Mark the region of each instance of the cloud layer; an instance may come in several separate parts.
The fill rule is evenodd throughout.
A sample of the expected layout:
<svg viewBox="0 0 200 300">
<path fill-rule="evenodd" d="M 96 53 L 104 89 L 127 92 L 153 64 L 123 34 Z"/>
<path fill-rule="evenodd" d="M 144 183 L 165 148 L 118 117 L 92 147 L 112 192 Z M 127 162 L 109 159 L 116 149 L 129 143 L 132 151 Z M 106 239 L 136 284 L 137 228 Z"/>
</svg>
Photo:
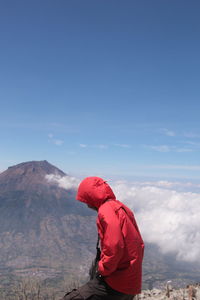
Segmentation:
<svg viewBox="0 0 200 300">
<path fill-rule="evenodd" d="M 45 176 L 48 182 L 50 182 L 57 183 L 59 187 L 63 188 L 67 190 L 73 189 L 77 189 L 79 182 L 79 180 L 74 177 L 68 176 L 63 176 L 63 177 L 57 174 L 50 174 Z"/>
<path fill-rule="evenodd" d="M 164 254 L 171 253 L 175 255 L 178 260 L 190 262 L 198 262 L 200 255 L 200 185 L 191 183 L 171 182 L 166 181 L 148 182 L 136 182 L 130 183 L 121 181 L 111 183 L 111 186 L 118 199 L 126 204 L 134 211 L 136 219 L 139 225 L 144 241 L 156 244 Z M 79 182 L 79 180 L 74 177 L 67 176 L 63 177 L 51 174 L 47 176 L 48 181 L 55 182 L 61 187 L 67 189 L 77 189 Z M 199 192 L 191 192 L 191 190 L 195 190 Z"/>
<path fill-rule="evenodd" d="M 158 245 L 163 254 L 174 253 L 177 259 L 190 262 L 198 261 L 200 256 L 200 204 L 200 194 L 197 193 L 177 191 L 173 189 L 173 184 L 165 182 L 152 185 L 143 184 L 130 184 L 119 182 L 112 185 L 113 189 L 119 199 L 125 203 L 134 210 L 143 236 L 145 241 L 150 243 L 154 243 Z"/>
</svg>

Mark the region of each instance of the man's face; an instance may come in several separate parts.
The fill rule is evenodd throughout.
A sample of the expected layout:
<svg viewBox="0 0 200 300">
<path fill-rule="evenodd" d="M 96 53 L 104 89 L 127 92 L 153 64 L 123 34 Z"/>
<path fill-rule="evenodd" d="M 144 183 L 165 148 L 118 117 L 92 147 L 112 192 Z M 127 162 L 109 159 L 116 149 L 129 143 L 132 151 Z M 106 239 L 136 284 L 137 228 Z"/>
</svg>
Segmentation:
<svg viewBox="0 0 200 300">
<path fill-rule="evenodd" d="M 88 204 L 86 205 L 91 209 L 96 210 L 94 211 L 98 211 L 98 209 L 97 208 L 92 206 Z"/>
</svg>

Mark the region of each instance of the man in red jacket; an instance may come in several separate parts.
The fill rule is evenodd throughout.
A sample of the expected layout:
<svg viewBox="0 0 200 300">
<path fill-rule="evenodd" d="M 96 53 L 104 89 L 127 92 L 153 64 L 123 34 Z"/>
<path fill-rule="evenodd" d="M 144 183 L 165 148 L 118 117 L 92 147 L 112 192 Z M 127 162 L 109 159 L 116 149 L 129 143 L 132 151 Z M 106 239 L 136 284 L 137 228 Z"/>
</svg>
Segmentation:
<svg viewBox="0 0 200 300">
<path fill-rule="evenodd" d="M 98 177 L 87 177 L 80 183 L 77 194 L 77 200 L 86 203 L 89 207 L 98 211 L 97 222 L 97 227 L 101 245 L 101 254 L 98 263 L 98 270 L 96 276 L 83 286 L 78 289 L 66 294 L 63 300 L 68 300 L 72 299 L 81 300 L 85 299 L 96 300 L 104 299 L 107 300 L 111 299 L 120 300 L 131 300 L 137 294 L 141 293 L 142 271 L 142 262 L 144 250 L 144 244 L 132 211 L 126 206 L 124 204 L 117 200 L 110 186 L 102 179 Z"/>
</svg>

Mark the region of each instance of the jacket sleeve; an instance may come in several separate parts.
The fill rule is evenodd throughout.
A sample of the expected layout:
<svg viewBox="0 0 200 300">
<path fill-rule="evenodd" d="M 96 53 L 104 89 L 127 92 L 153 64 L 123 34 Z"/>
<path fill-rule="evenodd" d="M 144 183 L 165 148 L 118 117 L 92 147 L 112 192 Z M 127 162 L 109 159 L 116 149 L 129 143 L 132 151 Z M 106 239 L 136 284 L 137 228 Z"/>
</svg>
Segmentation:
<svg viewBox="0 0 200 300">
<path fill-rule="evenodd" d="M 99 213 L 97 222 L 99 234 L 100 234 L 101 242 L 101 258 L 98 265 L 98 269 L 99 273 L 103 276 L 107 276 L 114 272 L 117 268 L 120 260 L 123 254 L 124 248 L 124 242 L 120 224 L 119 220 L 114 211 L 108 213 L 104 212 L 105 213 Z"/>
</svg>

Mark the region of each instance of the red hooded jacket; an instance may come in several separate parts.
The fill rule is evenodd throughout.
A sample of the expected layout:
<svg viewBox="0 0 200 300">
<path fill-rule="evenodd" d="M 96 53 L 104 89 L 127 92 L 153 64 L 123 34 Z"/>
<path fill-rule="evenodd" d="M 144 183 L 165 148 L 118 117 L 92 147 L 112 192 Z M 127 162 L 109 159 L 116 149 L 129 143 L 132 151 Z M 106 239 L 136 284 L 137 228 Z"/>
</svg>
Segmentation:
<svg viewBox="0 0 200 300">
<path fill-rule="evenodd" d="M 131 210 L 115 198 L 115 196 L 109 185 L 102 179 L 98 177 L 88 177 L 83 180 L 79 186 L 77 196 L 77 200 L 85 203 L 98 209 L 97 226 L 101 242 L 101 258 L 98 266 L 100 275 L 101 274 L 109 286 L 118 291 L 127 294 L 134 295 L 141 292 L 142 270 L 142 262 L 144 250 L 144 244 L 137 225 L 133 214 Z"/>
</svg>

